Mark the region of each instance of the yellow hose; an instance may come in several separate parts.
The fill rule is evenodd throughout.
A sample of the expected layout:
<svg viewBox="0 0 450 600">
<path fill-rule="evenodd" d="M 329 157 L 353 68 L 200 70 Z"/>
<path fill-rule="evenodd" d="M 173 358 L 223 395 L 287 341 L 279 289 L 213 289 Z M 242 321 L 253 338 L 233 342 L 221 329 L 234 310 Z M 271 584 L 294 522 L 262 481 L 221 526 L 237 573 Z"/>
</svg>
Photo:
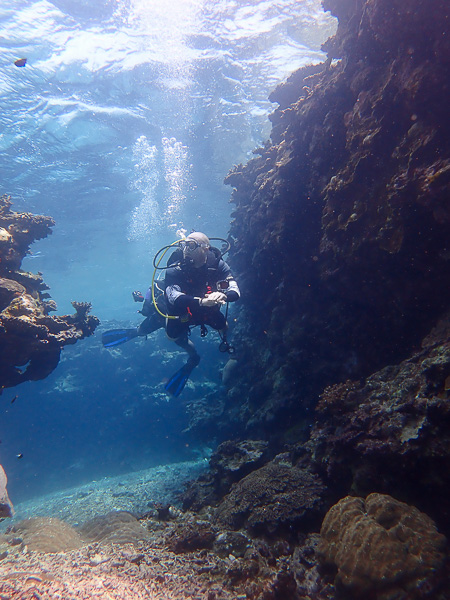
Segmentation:
<svg viewBox="0 0 450 600">
<path fill-rule="evenodd" d="M 152 295 L 152 301 L 155 308 L 158 313 L 163 317 L 169 319 L 178 319 L 181 317 L 166 314 L 162 313 L 158 307 L 156 301 L 154 290 L 154 284 L 156 272 L 158 268 L 160 263 L 167 252 L 171 247 L 177 245 L 182 240 L 176 240 L 176 241 L 167 246 L 167 247 L 162 254 L 158 261 L 156 265 L 153 273 L 151 285 Z"/>
</svg>

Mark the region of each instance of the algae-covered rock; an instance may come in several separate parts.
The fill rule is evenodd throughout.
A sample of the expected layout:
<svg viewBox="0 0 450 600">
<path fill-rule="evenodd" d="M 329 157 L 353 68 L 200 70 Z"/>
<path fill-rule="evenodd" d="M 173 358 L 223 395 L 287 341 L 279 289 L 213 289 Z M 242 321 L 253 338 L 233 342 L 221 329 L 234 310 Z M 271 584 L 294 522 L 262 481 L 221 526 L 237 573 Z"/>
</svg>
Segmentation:
<svg viewBox="0 0 450 600">
<path fill-rule="evenodd" d="M 389 0 L 325 0 L 324 7 L 339 18 L 338 33 L 323 46 L 329 58 L 320 65 L 302 67 L 270 95 L 280 105 L 270 117 L 273 124 L 271 136 L 255 158 L 234 168 L 224 181 L 234 187 L 231 201 L 235 204 L 230 234 L 233 241 L 229 262 L 244 290 L 234 333 L 245 353 L 245 368 L 238 371 L 227 397 L 241 399 L 245 410 L 233 413 L 242 418 L 245 435 L 279 437 L 306 408 L 312 408 L 324 386 L 350 379 L 358 380 L 407 356 L 450 303 L 448 238 L 450 173 L 450 126 L 446 93 L 450 76 L 448 23 L 450 18 L 450 4 L 443 0 L 402 2 Z"/>
<path fill-rule="evenodd" d="M 233 529 L 245 527 L 258 532 L 271 533 L 301 524 L 308 529 L 314 526 L 323 504 L 323 498 L 325 487 L 318 476 L 298 467 L 281 460 L 276 459 L 249 474 L 234 485 L 229 493 L 217 508 L 216 521 L 219 525 Z"/>
</svg>

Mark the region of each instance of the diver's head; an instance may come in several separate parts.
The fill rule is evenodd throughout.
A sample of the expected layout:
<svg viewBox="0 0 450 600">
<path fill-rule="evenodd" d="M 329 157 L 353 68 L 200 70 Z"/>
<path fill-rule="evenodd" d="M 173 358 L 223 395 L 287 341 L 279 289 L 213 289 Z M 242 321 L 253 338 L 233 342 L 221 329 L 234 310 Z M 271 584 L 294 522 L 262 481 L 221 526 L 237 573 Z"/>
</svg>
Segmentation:
<svg viewBox="0 0 450 600">
<path fill-rule="evenodd" d="M 208 251 L 210 247 L 210 242 L 207 236 L 200 232 L 193 232 L 186 237 L 181 243 L 183 254 L 185 261 L 191 264 L 196 268 L 203 266 L 206 263 Z"/>
</svg>

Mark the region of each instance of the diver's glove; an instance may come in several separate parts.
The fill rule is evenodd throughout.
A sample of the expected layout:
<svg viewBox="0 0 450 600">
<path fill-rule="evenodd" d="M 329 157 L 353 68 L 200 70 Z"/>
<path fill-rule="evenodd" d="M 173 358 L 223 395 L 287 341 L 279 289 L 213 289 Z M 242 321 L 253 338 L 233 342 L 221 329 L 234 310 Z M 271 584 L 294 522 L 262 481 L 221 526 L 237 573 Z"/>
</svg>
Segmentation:
<svg viewBox="0 0 450 600">
<path fill-rule="evenodd" d="M 199 299 L 199 305 L 202 307 L 212 307 L 217 305 L 221 305 L 225 304 L 227 299 L 225 294 L 218 292 L 212 292 L 204 297 Z"/>
<path fill-rule="evenodd" d="M 132 294 L 133 298 L 135 302 L 142 302 L 144 301 L 144 297 L 142 293 L 139 291 L 134 291 Z"/>
</svg>

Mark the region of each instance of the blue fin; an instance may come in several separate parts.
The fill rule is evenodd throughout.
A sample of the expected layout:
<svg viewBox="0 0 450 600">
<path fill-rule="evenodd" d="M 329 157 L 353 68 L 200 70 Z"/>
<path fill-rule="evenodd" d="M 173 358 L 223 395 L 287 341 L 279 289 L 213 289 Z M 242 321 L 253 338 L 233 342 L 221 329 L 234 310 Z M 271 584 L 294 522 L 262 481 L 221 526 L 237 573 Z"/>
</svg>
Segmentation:
<svg viewBox="0 0 450 600">
<path fill-rule="evenodd" d="M 133 329 L 120 329 L 107 331 L 102 334 L 102 342 L 103 346 L 107 348 L 115 346 L 126 342 L 138 336 L 136 327 L 135 328 Z"/>
<path fill-rule="evenodd" d="M 164 386 L 165 390 L 169 393 L 175 397 L 179 396 L 183 390 L 188 380 L 190 375 L 195 367 L 199 362 L 195 363 L 189 361 L 174 374 Z"/>
</svg>

